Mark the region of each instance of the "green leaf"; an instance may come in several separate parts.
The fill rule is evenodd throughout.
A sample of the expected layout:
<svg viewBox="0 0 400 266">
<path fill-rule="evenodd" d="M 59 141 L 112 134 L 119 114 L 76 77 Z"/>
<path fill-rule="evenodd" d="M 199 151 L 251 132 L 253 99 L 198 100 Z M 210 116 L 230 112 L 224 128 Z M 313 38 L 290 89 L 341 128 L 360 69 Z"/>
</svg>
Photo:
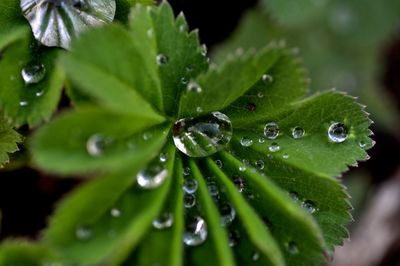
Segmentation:
<svg viewBox="0 0 400 266">
<path fill-rule="evenodd" d="M 200 73 L 206 70 L 208 66 L 207 61 L 204 55 L 204 48 L 200 48 L 197 32 L 193 32 L 187 33 L 188 26 L 182 14 L 175 21 L 172 9 L 167 2 L 163 2 L 160 7 L 152 9 L 148 9 L 141 7 L 134 9 L 132 14 L 130 23 L 133 35 L 138 43 L 138 48 L 145 58 L 147 58 L 153 62 L 159 61 L 158 70 L 164 106 L 165 113 L 169 115 L 176 115 L 176 101 L 186 88 L 188 82 L 193 79 Z"/>
<path fill-rule="evenodd" d="M 240 196 L 236 189 L 226 175 L 231 176 L 240 176 L 245 182 L 245 191 L 248 201 L 263 219 L 270 228 L 271 232 L 284 254 L 287 265 L 319 265 L 324 259 L 322 253 L 326 247 L 322 235 L 322 233 L 314 219 L 302 209 L 292 203 L 288 195 L 277 186 L 267 177 L 261 175 L 249 166 L 244 172 L 240 170 L 243 165 L 242 162 L 225 152 L 220 154 L 224 164 L 225 176 L 219 171 L 220 180 L 227 189 L 227 193 L 230 194 L 230 199 L 235 205 L 239 213 L 241 207 Z M 211 164 L 211 169 L 215 172 L 217 168 L 216 164 Z M 249 228 L 251 224 L 250 221 L 246 228 L 247 231 L 254 230 Z M 260 232 L 254 232 L 255 237 L 260 236 Z M 271 248 L 267 244 L 264 248 Z M 262 241 L 262 238 L 257 240 Z"/>
<path fill-rule="evenodd" d="M 236 120 L 236 115 L 240 115 L 242 108 L 236 109 L 245 105 L 246 109 L 252 108 L 251 104 L 257 106 L 257 112 L 268 112 L 272 113 L 304 95 L 307 91 L 308 85 L 304 69 L 297 58 L 288 49 L 280 47 L 273 43 L 255 55 L 251 51 L 244 55 L 240 55 L 232 57 L 228 56 L 228 60 L 218 68 L 210 70 L 205 74 L 198 77 L 197 82 L 202 89 L 202 93 L 187 92 L 181 99 L 181 116 L 194 116 L 199 115 L 196 109 L 200 107 L 205 112 L 209 112 L 228 108 L 221 112 L 229 113 L 232 120 Z M 226 92 L 228 87 L 230 91 L 229 95 Z M 281 94 L 284 89 L 286 94 Z M 232 76 L 238 77 L 232 80 Z M 196 105 L 192 104 L 196 101 Z M 255 112 L 254 116 L 258 114 Z"/>
<path fill-rule="evenodd" d="M 19 150 L 17 143 L 21 142 L 22 140 L 21 136 L 15 131 L 13 129 L 6 121 L 4 118 L 0 117 L 0 167 L 4 166 L 5 163 L 8 163 L 9 160 L 8 153 L 13 153 Z"/>
<path fill-rule="evenodd" d="M 198 190 L 197 196 L 205 214 L 204 218 L 207 224 L 209 235 L 207 241 L 203 246 L 196 248 L 187 248 L 187 256 L 190 261 L 190 265 L 204 265 L 204 258 L 208 258 L 212 257 L 215 261 L 215 265 L 235 265 L 233 254 L 230 248 L 227 234 L 223 227 L 221 226 L 219 213 L 211 198 L 203 176 L 200 170 L 194 161 L 190 159 L 189 163 L 191 170 L 195 179 L 198 183 Z"/>
<path fill-rule="evenodd" d="M 267 259 L 269 265 L 285 265 L 284 259 L 276 241 L 273 238 L 270 232 L 262 221 L 257 215 L 255 211 L 248 205 L 243 197 L 239 193 L 234 185 L 220 168 L 212 161 L 208 160 L 207 163 L 213 173 L 217 175 L 217 179 L 222 185 L 220 186 L 225 188 L 227 196 L 232 204 L 235 208 L 239 219 L 241 220 L 251 243 L 253 243 L 256 249 L 260 251 Z M 271 200 L 278 206 L 279 200 L 276 199 Z M 272 212 L 271 208 L 269 212 Z M 292 216 L 292 220 L 294 220 Z"/>
<path fill-rule="evenodd" d="M 22 25 L 27 25 L 27 23 L 25 19 L 22 14 L 20 7 L 20 1 L 18 0 L 11 0 L 7 1 L 4 1 L 0 2 L 0 26 L 1 24 L 0 32 L 0 36 L 7 33 L 11 32 L 16 28 Z"/>
<path fill-rule="evenodd" d="M 151 190 L 145 190 L 134 184 L 136 180 L 136 174 L 146 162 L 131 163 L 130 170 L 120 173 L 97 179 L 79 189 L 64 200 L 53 218 L 44 236 L 44 241 L 58 250 L 66 261 L 83 265 L 94 265 L 100 263 L 107 265 L 120 265 L 148 231 L 152 221 L 160 212 L 172 183 L 174 156 L 174 149 L 168 148 L 171 158 L 166 166 L 169 174 L 165 182 L 158 188 Z M 147 162 L 151 159 L 148 155 Z"/>
<path fill-rule="evenodd" d="M 35 164 L 48 171 L 61 174 L 82 174 L 97 171 L 113 172 L 129 167 L 132 162 L 140 162 L 151 154 L 160 149 L 164 142 L 166 135 L 162 132 L 165 126 L 149 129 L 151 126 L 161 123 L 163 119 L 150 113 L 144 116 L 117 113 L 95 107 L 86 106 L 76 111 L 66 112 L 49 124 L 37 131 L 31 141 L 32 153 Z M 150 140 L 145 139 L 142 132 L 147 129 Z"/>
<path fill-rule="evenodd" d="M 0 265 L 9 266 L 29 266 L 50 265 L 57 264 L 61 262 L 54 252 L 47 247 L 40 245 L 20 240 L 9 240 L 4 242 L 0 246 Z"/>
<path fill-rule="evenodd" d="M 170 227 L 158 229 L 153 226 L 150 232 L 146 236 L 145 240 L 140 245 L 131 256 L 123 265 L 137 265 L 141 266 L 154 265 L 166 266 L 171 265 L 183 265 L 183 246 L 182 241 L 184 216 L 183 199 L 183 192 L 182 187 L 183 183 L 182 164 L 179 157 L 175 162 L 175 172 L 173 178 L 173 183 L 169 194 L 171 195 L 165 203 L 163 208 L 156 218 L 157 219 L 164 219 L 170 215 L 173 219 L 169 222 L 173 223 Z"/>
</svg>

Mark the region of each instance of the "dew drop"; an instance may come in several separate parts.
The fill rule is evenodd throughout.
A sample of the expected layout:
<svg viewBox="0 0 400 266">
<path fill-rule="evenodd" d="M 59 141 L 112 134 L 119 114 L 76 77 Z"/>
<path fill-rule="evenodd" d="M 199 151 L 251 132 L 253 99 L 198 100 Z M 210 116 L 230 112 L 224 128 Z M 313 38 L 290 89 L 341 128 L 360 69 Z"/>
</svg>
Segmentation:
<svg viewBox="0 0 400 266">
<path fill-rule="evenodd" d="M 153 29 L 149 29 L 148 28 L 147 33 L 148 38 L 152 38 L 154 34 Z"/>
<path fill-rule="evenodd" d="M 366 143 L 364 141 L 360 141 L 359 143 L 359 147 L 363 149 L 367 148 L 366 147 Z"/>
<path fill-rule="evenodd" d="M 208 232 L 207 225 L 204 219 L 200 217 L 193 217 L 195 218 L 186 219 L 188 220 L 185 227 L 185 231 L 183 235 L 183 241 L 185 245 L 190 246 L 197 246 L 205 242 L 207 238 Z"/>
<path fill-rule="evenodd" d="M 110 215 L 115 218 L 117 218 L 121 216 L 121 211 L 117 208 L 112 208 L 110 211 Z"/>
<path fill-rule="evenodd" d="M 262 170 L 263 170 L 265 165 L 264 161 L 260 159 L 259 161 L 258 159 L 255 163 L 256 168 L 257 166 L 257 169 Z"/>
<path fill-rule="evenodd" d="M 173 223 L 173 216 L 172 214 L 168 212 L 165 212 L 160 215 L 160 216 L 153 220 L 152 224 L 155 229 L 157 229 L 161 230 L 166 229 L 172 227 Z"/>
<path fill-rule="evenodd" d="M 252 255 L 252 259 L 253 261 L 257 261 L 260 257 L 260 254 L 258 252 L 254 252 Z"/>
<path fill-rule="evenodd" d="M 218 168 L 222 169 L 223 167 L 223 162 L 220 160 L 218 159 L 214 161 L 215 163 L 218 167 Z"/>
<path fill-rule="evenodd" d="M 243 137 L 240 141 L 240 144 L 245 147 L 249 147 L 253 144 L 253 140 L 247 137 Z"/>
<path fill-rule="evenodd" d="M 229 246 L 232 247 L 236 246 L 239 243 L 240 239 L 240 233 L 236 230 L 231 230 L 231 232 L 230 230 L 228 234 L 229 240 Z"/>
<path fill-rule="evenodd" d="M 182 152 L 190 157 L 203 157 L 208 156 L 217 152 L 224 148 L 230 141 L 232 136 L 232 125 L 230 119 L 225 115 L 219 112 L 213 112 L 212 114 L 200 117 L 187 119 L 181 119 L 176 122 L 173 129 L 173 138 L 175 146 Z"/>
<path fill-rule="evenodd" d="M 202 113 L 203 111 L 203 109 L 199 106 L 197 107 L 196 108 L 196 112 L 198 113 Z"/>
<path fill-rule="evenodd" d="M 347 127 L 342 123 L 335 123 L 331 124 L 328 130 L 328 136 L 331 141 L 337 143 L 341 143 L 345 141 L 347 139 L 348 133 Z"/>
<path fill-rule="evenodd" d="M 289 194 L 290 198 L 294 201 L 298 201 L 299 200 L 299 196 L 297 192 L 293 191 L 290 191 Z"/>
<path fill-rule="evenodd" d="M 233 176 L 233 182 L 240 193 L 244 191 L 245 185 L 243 179 L 239 176 Z"/>
<path fill-rule="evenodd" d="M 246 166 L 242 164 L 242 165 L 239 166 L 239 171 L 242 172 L 246 171 L 247 167 L 246 169 Z"/>
<path fill-rule="evenodd" d="M 264 96 L 264 95 L 261 91 L 257 93 L 258 98 L 263 98 Z"/>
<path fill-rule="evenodd" d="M 291 242 L 288 242 L 287 247 L 288 252 L 291 254 L 297 254 L 299 252 L 297 244 L 293 241 L 289 241 Z"/>
<path fill-rule="evenodd" d="M 162 66 L 167 64 L 168 63 L 168 59 L 167 56 L 166 56 L 163 54 L 158 54 L 156 58 L 156 61 L 158 65 Z"/>
<path fill-rule="evenodd" d="M 185 85 L 188 84 L 188 79 L 186 77 L 182 77 L 181 80 L 181 84 Z"/>
<path fill-rule="evenodd" d="M 251 102 L 246 105 L 246 109 L 251 112 L 254 112 L 256 109 L 256 104 Z"/>
<path fill-rule="evenodd" d="M 198 185 L 197 181 L 193 178 L 188 177 L 190 178 L 185 178 L 183 186 L 183 190 L 187 193 L 191 194 L 195 192 L 197 190 L 198 186 Z"/>
<path fill-rule="evenodd" d="M 168 155 L 165 153 L 161 153 L 159 156 L 159 161 L 163 163 L 167 162 L 168 160 Z"/>
<path fill-rule="evenodd" d="M 236 216 L 236 212 L 232 205 L 228 203 L 225 203 L 220 206 L 221 222 L 222 225 L 225 226 L 229 224 L 234 220 Z"/>
<path fill-rule="evenodd" d="M 19 103 L 19 104 L 21 107 L 25 107 L 29 105 L 29 102 L 25 100 L 21 100 Z"/>
<path fill-rule="evenodd" d="M 280 150 L 280 146 L 275 142 L 271 143 L 271 144 L 268 149 L 269 149 L 270 152 L 276 152 Z"/>
<path fill-rule="evenodd" d="M 269 84 L 267 83 L 271 83 L 273 82 L 273 78 L 272 76 L 268 74 L 264 74 L 262 77 L 263 82 Z"/>
<path fill-rule="evenodd" d="M 292 136 L 294 139 L 298 139 L 303 137 L 305 133 L 305 130 L 303 128 L 299 127 L 294 127 L 292 130 Z"/>
<path fill-rule="evenodd" d="M 195 206 L 196 202 L 196 197 L 192 194 L 185 193 L 183 200 L 184 202 L 184 207 L 187 208 L 191 208 Z"/>
<path fill-rule="evenodd" d="M 179 26 L 179 30 L 180 32 L 184 32 L 187 31 L 188 28 L 186 24 L 183 24 Z"/>
<path fill-rule="evenodd" d="M 302 207 L 308 212 L 312 214 L 313 213 L 317 210 L 316 209 L 314 202 L 311 201 L 311 200 L 307 200 L 302 203 Z"/>
<path fill-rule="evenodd" d="M 264 137 L 260 137 L 258 140 L 259 143 L 261 144 L 265 143 L 265 138 Z"/>
<path fill-rule="evenodd" d="M 286 153 L 282 155 L 282 158 L 286 160 L 287 159 L 290 157 L 289 154 Z"/>
<path fill-rule="evenodd" d="M 31 64 L 29 65 L 28 65 L 21 70 L 21 75 L 23 79 L 26 84 L 34 84 L 38 83 L 43 80 L 46 74 L 46 69 L 44 65 L 42 64 Z"/>
<path fill-rule="evenodd" d="M 152 133 L 148 132 L 144 132 L 142 136 L 145 141 L 146 141 L 152 138 Z"/>
<path fill-rule="evenodd" d="M 208 50 L 206 45 L 204 43 L 201 47 L 201 53 L 204 57 L 207 56 L 207 52 Z"/>
<path fill-rule="evenodd" d="M 186 166 L 188 167 L 184 167 L 183 170 L 183 175 L 185 176 L 189 176 L 191 174 L 191 170 L 190 167 Z"/>
<path fill-rule="evenodd" d="M 270 122 L 266 124 L 264 128 L 264 134 L 266 138 L 272 140 L 277 138 L 279 134 L 279 127 L 277 123 L 273 122 Z"/>
<path fill-rule="evenodd" d="M 190 92 L 197 93 L 201 93 L 202 91 L 202 90 L 201 86 L 197 83 L 193 81 L 190 81 L 187 86 L 187 91 Z"/>
<path fill-rule="evenodd" d="M 44 95 L 44 90 L 42 89 L 38 91 L 35 93 L 36 98 L 37 97 L 40 97 Z"/>
<path fill-rule="evenodd" d="M 217 185 L 215 181 L 208 181 L 207 184 L 208 190 L 211 196 L 213 197 L 217 197 L 219 194 L 219 190 Z"/>
<path fill-rule="evenodd" d="M 99 134 L 95 134 L 91 136 L 90 136 L 86 144 L 86 149 L 89 155 L 93 156 L 94 157 L 98 157 L 102 155 L 106 146 L 107 141 L 104 138 L 104 137 Z"/>
<path fill-rule="evenodd" d="M 92 232 L 91 228 L 90 228 L 86 226 L 81 226 L 77 228 L 75 232 L 75 235 L 78 240 L 88 240 L 92 236 Z"/>
<path fill-rule="evenodd" d="M 142 188 L 147 189 L 153 189 L 158 187 L 162 185 L 168 176 L 168 170 L 164 168 L 164 166 L 158 163 L 158 162 L 156 163 L 152 163 L 145 168 L 140 171 L 139 172 L 136 177 L 138 185 Z"/>
</svg>

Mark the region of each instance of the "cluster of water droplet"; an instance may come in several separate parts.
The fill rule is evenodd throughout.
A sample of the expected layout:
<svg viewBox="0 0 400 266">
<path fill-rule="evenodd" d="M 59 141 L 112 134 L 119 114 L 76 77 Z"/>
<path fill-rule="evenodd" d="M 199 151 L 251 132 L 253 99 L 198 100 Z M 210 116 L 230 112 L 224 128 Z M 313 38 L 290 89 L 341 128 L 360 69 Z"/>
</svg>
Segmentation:
<svg viewBox="0 0 400 266">
<path fill-rule="evenodd" d="M 40 63 L 31 63 L 26 65 L 26 66 L 22 68 L 21 73 L 22 80 L 24 81 L 26 89 L 26 94 L 29 94 L 34 93 L 34 96 L 39 98 L 39 97 L 43 96 L 45 92 L 43 88 L 38 88 L 38 86 L 33 86 L 41 82 L 45 78 L 46 74 L 46 69 L 44 65 Z M 29 105 L 29 101 L 28 100 L 24 98 L 20 100 L 19 104 L 21 107 L 25 107 Z M 10 78 L 11 80 L 15 80 L 15 76 L 11 76 Z"/>
</svg>

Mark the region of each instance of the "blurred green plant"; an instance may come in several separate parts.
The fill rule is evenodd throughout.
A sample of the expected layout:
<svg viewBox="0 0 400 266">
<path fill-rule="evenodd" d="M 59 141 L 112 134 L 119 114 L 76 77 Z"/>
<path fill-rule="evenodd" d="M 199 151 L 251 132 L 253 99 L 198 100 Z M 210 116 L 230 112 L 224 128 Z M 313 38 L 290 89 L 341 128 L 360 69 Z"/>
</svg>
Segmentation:
<svg viewBox="0 0 400 266">
<path fill-rule="evenodd" d="M 273 44 L 256 50 L 240 51 L 217 65 L 208 61 L 206 48 L 199 44 L 197 32 L 188 32 L 188 26 L 182 14 L 175 18 L 169 5 L 164 3 L 157 7 L 138 6 L 132 10 L 126 25 L 114 24 L 88 31 L 72 42 L 71 52 L 58 50 L 60 71 L 76 108 L 65 111 L 49 123 L 39 128 L 30 139 L 29 147 L 34 165 L 40 169 L 62 176 L 92 178 L 62 200 L 37 244 L 9 240 L 0 245 L 0 265 L 205 265 L 321 265 L 348 234 L 345 226 L 351 219 L 348 196 L 336 178 L 351 165 L 368 158 L 366 150 L 372 147 L 370 121 L 362 106 L 351 97 L 337 91 L 328 91 L 307 97 L 308 78 L 297 56 L 289 49 L 279 44 Z"/>
<path fill-rule="evenodd" d="M 363 103 L 367 104 L 373 119 L 379 127 L 397 135 L 397 123 L 399 116 L 390 98 L 381 88 L 380 81 L 382 73 L 383 48 L 400 24 L 400 2 L 395 0 L 388 0 L 383 3 L 371 0 L 355 0 L 293 1 L 263 0 L 260 7 L 252 9 L 245 14 L 238 28 L 231 38 L 215 49 L 214 55 L 217 60 L 222 59 L 229 53 L 233 53 L 238 49 L 246 49 L 251 47 L 260 48 L 267 42 L 280 39 L 286 41 L 291 46 L 297 47 L 294 51 L 300 51 L 311 78 L 311 91 L 325 90 L 335 88 L 358 95 Z"/>
</svg>

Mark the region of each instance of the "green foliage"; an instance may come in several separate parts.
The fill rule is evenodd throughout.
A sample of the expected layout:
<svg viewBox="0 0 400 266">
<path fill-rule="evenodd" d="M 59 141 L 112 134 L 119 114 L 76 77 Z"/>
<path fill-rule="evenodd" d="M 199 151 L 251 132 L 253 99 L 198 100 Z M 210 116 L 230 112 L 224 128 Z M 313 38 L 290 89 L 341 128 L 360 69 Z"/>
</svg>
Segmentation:
<svg viewBox="0 0 400 266">
<path fill-rule="evenodd" d="M 17 143 L 22 141 L 20 140 L 22 140 L 20 135 L 15 131 L 12 128 L 6 120 L 0 116 L 0 167 L 2 166 L 9 161 L 8 153 L 12 153 L 18 151 L 18 148 Z"/>
<path fill-rule="evenodd" d="M 183 14 L 174 19 L 171 7 L 165 3 L 149 9 L 137 4 L 125 25 L 111 25 L 89 31 L 73 42 L 70 53 L 63 52 L 59 61 L 76 108 L 62 113 L 51 122 L 37 130 L 30 140 L 32 159 L 37 168 L 64 176 L 91 178 L 62 200 L 39 241 L 58 253 L 65 265 L 275 265 L 320 265 L 347 234 L 345 227 L 350 220 L 348 196 L 335 178 L 356 162 L 367 158 L 366 150 L 373 145 L 368 128 L 371 122 L 363 108 L 352 97 L 333 91 L 307 97 L 308 85 L 306 74 L 297 57 L 288 48 L 274 44 L 258 50 L 240 51 L 219 65 L 208 67 L 207 51 L 199 44 L 197 32 L 189 32 Z M 183 130 L 194 149 L 204 150 L 206 156 L 196 158 L 187 156 L 185 146 L 177 136 Z M 329 129 L 336 122 L 341 128 L 328 135 Z M 265 131 L 266 123 L 276 124 L 275 130 Z M 16 37 L 10 34 L 3 42 L 13 42 Z M 300 136 L 292 137 L 294 128 L 303 132 Z M 225 137 L 228 144 L 216 143 Z M 336 134 L 340 141 L 333 139 L 332 134 Z M 207 145 L 221 146 L 208 149 Z M 210 150 L 219 152 L 207 154 Z"/>
</svg>

